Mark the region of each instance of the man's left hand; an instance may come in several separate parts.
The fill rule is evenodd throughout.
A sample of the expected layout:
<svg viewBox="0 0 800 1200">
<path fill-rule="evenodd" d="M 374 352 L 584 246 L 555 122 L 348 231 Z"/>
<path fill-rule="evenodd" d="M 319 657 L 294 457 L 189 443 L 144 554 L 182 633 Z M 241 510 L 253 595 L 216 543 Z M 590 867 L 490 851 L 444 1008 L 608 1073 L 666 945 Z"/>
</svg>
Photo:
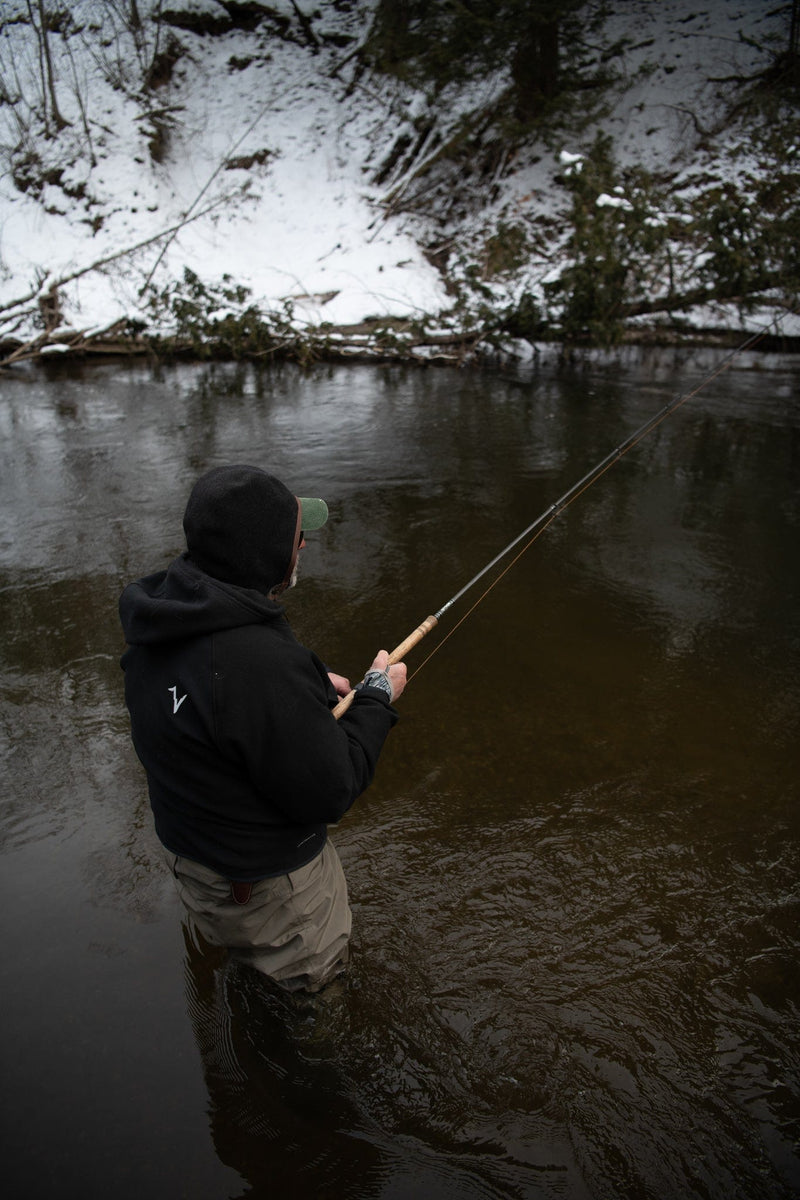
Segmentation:
<svg viewBox="0 0 800 1200">
<path fill-rule="evenodd" d="M 341 697 L 347 696 L 351 690 L 350 682 L 347 678 L 332 672 L 328 672 L 328 676 L 337 694 Z"/>
</svg>

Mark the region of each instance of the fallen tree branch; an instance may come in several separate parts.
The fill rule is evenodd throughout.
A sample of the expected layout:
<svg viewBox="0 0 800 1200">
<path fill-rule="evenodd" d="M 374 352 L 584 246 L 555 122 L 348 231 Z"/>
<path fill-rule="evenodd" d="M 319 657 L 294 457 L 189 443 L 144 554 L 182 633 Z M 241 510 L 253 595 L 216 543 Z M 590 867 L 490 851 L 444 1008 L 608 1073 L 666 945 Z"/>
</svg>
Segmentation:
<svg viewBox="0 0 800 1200">
<path fill-rule="evenodd" d="M 175 224 L 131 246 L 103 257 L 62 277 L 55 280 L 49 284 L 48 291 L 56 290 L 95 270 L 101 270 L 113 262 L 125 257 L 130 256 L 165 237 L 172 237 L 184 227 L 212 211 L 226 201 L 228 197 L 221 197 L 196 213 L 188 214 Z M 9 312 L 18 307 L 36 300 L 41 296 L 50 277 L 46 275 L 37 288 L 24 296 L 0 305 L 0 313 Z"/>
<path fill-rule="evenodd" d="M 764 275 L 755 281 L 745 295 L 740 290 L 719 285 L 713 286 L 699 286 L 682 293 L 672 293 L 650 300 L 643 300 L 622 306 L 621 313 L 623 320 L 630 317 L 677 311 L 685 311 L 702 304 L 713 303 L 742 304 L 759 300 L 766 293 L 774 289 L 785 287 L 785 279 L 778 275 Z M 797 304 L 786 297 L 769 297 L 769 303 L 792 311 Z"/>
<path fill-rule="evenodd" d="M 59 338 L 57 330 L 43 333 L 34 338 L 20 344 L 4 358 L 0 359 L 0 368 L 6 368 L 16 363 L 41 358 L 49 353 L 118 353 L 121 343 L 111 339 L 120 334 L 127 322 L 127 318 L 120 318 L 104 327 L 65 331 Z M 126 352 L 141 352 L 134 349 L 134 344 L 127 338 L 124 343 Z"/>
</svg>

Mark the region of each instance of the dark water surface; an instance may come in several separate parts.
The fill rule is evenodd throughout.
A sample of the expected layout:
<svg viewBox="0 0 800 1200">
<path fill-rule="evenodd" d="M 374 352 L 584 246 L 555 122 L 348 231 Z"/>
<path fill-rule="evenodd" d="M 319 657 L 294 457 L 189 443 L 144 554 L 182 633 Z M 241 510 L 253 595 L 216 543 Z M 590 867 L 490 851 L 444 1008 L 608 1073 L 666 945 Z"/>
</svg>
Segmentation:
<svg viewBox="0 0 800 1200">
<path fill-rule="evenodd" d="M 115 603 L 124 582 L 161 567 L 182 547 L 180 520 L 190 485 L 202 470 L 225 461 L 254 461 L 282 475 L 295 491 L 328 497 L 332 520 L 311 541 L 289 610 L 296 632 L 334 668 L 358 678 L 379 646 L 393 647 L 620 440 L 720 361 L 713 352 L 665 351 L 561 371 L 461 373 L 359 367 L 315 370 L 101 365 L 70 372 L 31 370 L 0 379 L 0 615 L 3 1084 L 3 1194 L 17 1198 L 431 1198 L 787 1200 L 800 1194 L 800 845 L 798 728 L 800 621 L 800 390 L 797 359 L 745 355 L 646 439 L 558 518 L 449 640 L 443 640 L 479 593 L 464 598 L 408 660 L 412 671 L 441 646 L 410 684 L 373 788 L 333 832 L 348 876 L 355 919 L 352 971 L 317 1001 L 286 1008 L 186 932 L 152 832 L 142 775 L 128 742 Z"/>
</svg>

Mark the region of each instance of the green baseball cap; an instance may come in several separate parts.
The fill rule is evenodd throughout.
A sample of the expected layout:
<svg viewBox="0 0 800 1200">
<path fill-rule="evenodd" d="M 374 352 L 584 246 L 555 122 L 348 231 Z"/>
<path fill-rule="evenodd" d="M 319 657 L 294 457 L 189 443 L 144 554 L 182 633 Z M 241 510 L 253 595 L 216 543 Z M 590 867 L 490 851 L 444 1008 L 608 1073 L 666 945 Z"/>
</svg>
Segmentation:
<svg viewBox="0 0 800 1200">
<path fill-rule="evenodd" d="M 328 518 L 328 506 L 324 500 L 317 498 L 298 497 L 301 513 L 300 526 L 304 532 L 316 530 L 324 526 Z"/>
</svg>

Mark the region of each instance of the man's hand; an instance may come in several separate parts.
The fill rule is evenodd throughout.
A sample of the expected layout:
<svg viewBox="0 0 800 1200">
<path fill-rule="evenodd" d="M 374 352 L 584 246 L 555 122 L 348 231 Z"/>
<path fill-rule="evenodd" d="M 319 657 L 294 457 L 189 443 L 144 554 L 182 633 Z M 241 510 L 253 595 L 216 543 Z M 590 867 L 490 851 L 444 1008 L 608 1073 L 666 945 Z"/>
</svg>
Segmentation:
<svg viewBox="0 0 800 1200">
<path fill-rule="evenodd" d="M 392 688 L 392 702 L 401 695 L 406 685 L 407 677 L 407 668 L 405 663 L 401 662 L 388 666 L 388 660 L 389 656 L 387 650 L 379 650 L 369 670 L 381 671 L 387 675 Z"/>
<path fill-rule="evenodd" d="M 338 696 L 343 697 L 349 694 L 351 687 L 349 680 L 347 678 L 332 672 L 328 672 L 328 676 Z"/>
</svg>

